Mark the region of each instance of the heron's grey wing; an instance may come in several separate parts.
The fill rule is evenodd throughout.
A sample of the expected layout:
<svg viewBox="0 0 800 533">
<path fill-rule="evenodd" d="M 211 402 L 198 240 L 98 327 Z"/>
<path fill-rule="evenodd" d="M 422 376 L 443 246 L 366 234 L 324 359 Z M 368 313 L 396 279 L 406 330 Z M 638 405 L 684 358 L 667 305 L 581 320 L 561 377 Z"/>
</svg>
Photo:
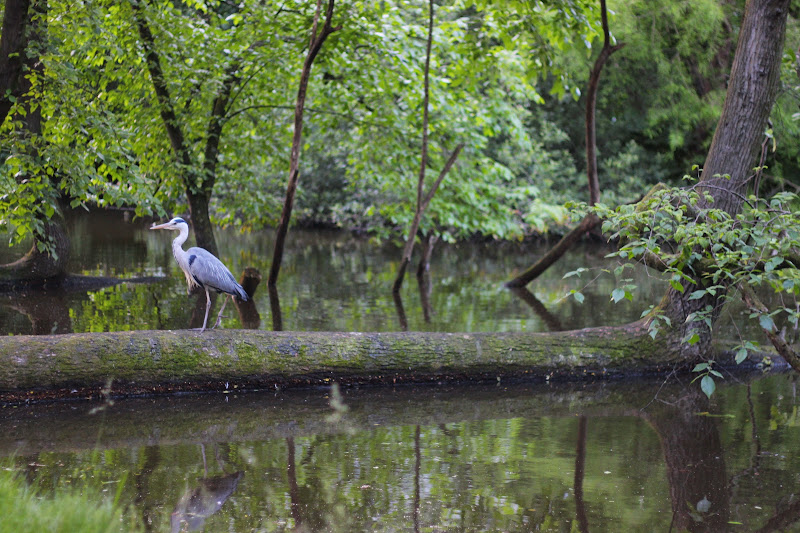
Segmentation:
<svg viewBox="0 0 800 533">
<path fill-rule="evenodd" d="M 193 247 L 187 250 L 188 261 L 190 272 L 194 279 L 199 283 L 204 286 L 218 291 L 240 296 L 244 292 L 227 267 L 217 258 L 205 249 L 196 247 Z"/>
</svg>

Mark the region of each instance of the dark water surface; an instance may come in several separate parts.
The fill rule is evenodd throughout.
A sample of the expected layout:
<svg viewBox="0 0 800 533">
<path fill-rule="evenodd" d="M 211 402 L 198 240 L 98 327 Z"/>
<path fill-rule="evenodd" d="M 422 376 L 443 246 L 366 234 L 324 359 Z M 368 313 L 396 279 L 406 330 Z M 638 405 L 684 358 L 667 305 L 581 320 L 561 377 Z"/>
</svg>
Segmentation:
<svg viewBox="0 0 800 533">
<path fill-rule="evenodd" d="M 519 295 L 503 288 L 504 281 L 533 262 L 544 249 L 526 245 L 488 243 L 442 244 L 435 248 L 427 287 L 419 285 L 413 271 L 408 274 L 401 294 L 404 319 L 390 293 L 402 251 L 393 246 L 382 246 L 346 233 L 291 230 L 278 283 L 281 322 L 283 330 L 396 331 L 406 328 L 413 331 L 542 331 L 624 323 L 637 319 L 664 285 L 641 270 L 626 272 L 640 287 L 633 302 L 611 303 L 609 296 L 615 284 L 613 275 L 600 275 L 600 267 L 613 268 L 615 264 L 602 258 L 610 249 L 598 246 L 576 248 L 531 287 L 531 293 Z M 92 290 L 49 290 L 45 292 L 0 294 L 0 334 L 29 334 L 146 329 L 183 329 L 200 325 L 205 307 L 205 294 L 187 296 L 185 279 L 171 254 L 171 240 L 176 233 L 148 230 L 148 222 L 124 223 L 122 212 L 73 215 L 70 222 L 73 251 L 69 269 L 72 274 L 126 278 L 161 276 L 161 281 L 146 283 L 124 283 Z M 272 331 L 274 324 L 266 282 L 272 254 L 273 232 L 242 234 L 235 230 L 217 230 L 216 235 L 221 258 L 238 279 L 244 267 L 256 267 L 265 278 L 254 299 L 258 317 L 244 325 Z M 229 306 L 222 327 L 239 328 L 244 326 L 235 307 Z M 562 279 L 565 273 L 587 265 L 596 269 L 581 276 Z M 566 295 L 572 290 L 582 290 L 586 298 L 582 305 Z M 14 259 L 11 251 L 1 250 L 0 262 Z M 184 249 L 195 244 L 192 234 Z M 214 310 L 222 303 L 218 298 Z"/>
<path fill-rule="evenodd" d="M 96 405 L 81 403 L 26 406 L 1 409 L 0 450 L 20 471 L 46 489 L 74 487 L 94 498 L 117 498 L 151 531 L 446 531 L 644 531 L 800 531 L 800 425 L 795 375 L 783 374 L 747 382 L 729 376 L 710 402 L 695 385 L 655 382 L 551 385 L 435 386 L 347 390 L 333 403 L 330 389 L 123 400 L 91 414 Z"/>
</svg>

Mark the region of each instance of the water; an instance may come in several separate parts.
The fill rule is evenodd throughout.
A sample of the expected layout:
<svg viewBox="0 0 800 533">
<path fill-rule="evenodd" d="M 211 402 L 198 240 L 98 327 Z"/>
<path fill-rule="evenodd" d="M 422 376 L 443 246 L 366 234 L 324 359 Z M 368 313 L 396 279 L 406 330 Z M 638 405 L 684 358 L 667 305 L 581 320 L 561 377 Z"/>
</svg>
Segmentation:
<svg viewBox="0 0 800 533">
<path fill-rule="evenodd" d="M 150 531 L 610 531 L 800 531 L 798 401 L 794 373 L 752 380 L 726 375 L 711 401 L 684 378 L 631 383 L 515 384 L 346 389 L 340 399 L 328 388 L 117 400 L 113 403 L 62 403 L 1 408 L 0 457 L 48 492 L 73 486 L 93 499 L 116 498 Z M 663 293 L 663 282 L 640 268 L 627 274 L 640 287 L 633 302 L 611 303 L 614 275 L 599 275 L 617 265 L 603 257 L 609 249 L 593 246 L 577 247 L 522 296 L 504 289 L 501 284 L 543 252 L 525 245 L 476 244 L 440 245 L 434 253 L 429 284 L 421 290 L 412 273 L 402 291 L 402 315 L 390 292 L 401 250 L 340 233 L 291 231 L 278 288 L 281 328 L 291 330 L 392 331 L 543 331 L 624 323 L 635 319 Z M 185 328 L 195 325 L 205 295 L 186 297 L 184 278 L 170 254 L 170 234 L 147 231 L 147 222 L 126 223 L 118 212 L 72 218 L 73 255 L 69 269 L 74 274 L 147 280 L 92 289 L 0 294 L 0 334 L 60 333 L 155 328 Z M 250 265 L 267 275 L 272 249 L 272 233 L 248 234 L 223 229 L 217 233 L 221 257 L 237 276 Z M 275 328 L 274 306 L 262 284 L 255 296 L 258 319 L 245 325 L 268 330 Z M 729 325 L 717 331 L 721 338 L 746 330 L 735 306 L 724 314 Z M 242 319 L 233 308 L 223 327 L 242 328 Z M 579 278 L 562 276 L 584 265 L 594 269 Z M 565 295 L 580 289 L 586 298 L 582 305 Z"/>
<path fill-rule="evenodd" d="M 530 264 L 545 250 L 539 246 L 489 243 L 441 244 L 435 248 L 427 287 L 420 287 L 412 271 L 406 278 L 401 295 L 402 315 L 390 293 L 402 250 L 389 244 L 382 246 L 346 233 L 291 230 L 278 283 L 281 326 L 285 330 L 354 331 L 546 331 L 634 321 L 663 289 L 663 283 L 641 269 L 628 273 L 640 287 L 634 302 L 611 303 L 609 296 L 615 282 L 613 275 L 601 275 L 599 268 L 613 269 L 616 265 L 603 257 L 610 249 L 600 246 L 584 246 L 573 250 L 535 284 L 524 298 L 503 288 L 503 283 Z M 70 219 L 73 252 L 68 270 L 73 274 L 122 278 L 157 278 L 161 281 L 146 283 L 123 283 L 91 290 L 54 290 L 17 294 L 0 294 L 0 334 L 60 333 L 141 329 L 183 329 L 200 325 L 205 307 L 205 294 L 186 296 L 186 282 L 171 254 L 172 232 L 148 231 L 148 222 L 125 223 L 122 213 L 80 213 Z M 265 278 L 254 300 L 257 317 L 243 326 L 271 330 L 277 325 L 266 286 L 273 245 L 273 232 L 242 234 L 232 229 L 216 231 L 221 257 L 238 279 L 244 267 L 256 267 Z M 231 305 L 222 327 L 241 328 L 244 322 Z M 562 278 L 565 273 L 587 265 L 595 269 L 579 277 Z M 566 295 L 572 290 L 582 290 L 586 298 L 582 305 Z M 3 249 L 0 261 L 12 260 L 13 253 Z M 185 248 L 194 244 L 192 235 Z M 222 303 L 217 299 L 214 310 Z"/>
<path fill-rule="evenodd" d="M 800 480 L 800 427 L 795 376 L 786 374 L 745 383 L 729 376 L 710 403 L 694 385 L 655 382 L 548 385 L 438 386 L 345 390 L 339 401 L 347 411 L 332 409 L 329 389 L 123 400 L 90 415 L 96 404 L 72 403 L 3 408 L 0 453 L 46 490 L 73 486 L 95 498 L 116 497 L 151 531 L 170 531 L 172 521 L 208 531 L 566 531 L 670 531 L 751 531 L 782 521 L 776 531 L 800 531 L 797 487 Z"/>
</svg>

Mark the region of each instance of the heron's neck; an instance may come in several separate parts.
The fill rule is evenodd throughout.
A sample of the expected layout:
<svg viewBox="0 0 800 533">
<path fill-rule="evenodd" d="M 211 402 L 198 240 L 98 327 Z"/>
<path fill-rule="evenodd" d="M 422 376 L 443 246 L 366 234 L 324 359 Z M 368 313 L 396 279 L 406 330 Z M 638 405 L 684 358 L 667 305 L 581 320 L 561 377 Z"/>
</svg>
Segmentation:
<svg viewBox="0 0 800 533">
<path fill-rule="evenodd" d="M 180 229 L 179 235 L 173 240 L 172 245 L 173 254 L 176 259 L 181 265 L 185 262 L 185 258 L 186 252 L 182 249 L 182 245 L 185 243 L 188 238 L 189 231 L 187 226 L 182 225 Z"/>
<path fill-rule="evenodd" d="M 173 254 L 185 276 L 190 290 L 194 286 L 198 285 L 191 275 L 188 254 L 181 248 L 187 239 L 189 231 L 187 226 L 181 226 L 179 235 L 173 240 L 172 245 Z"/>
</svg>

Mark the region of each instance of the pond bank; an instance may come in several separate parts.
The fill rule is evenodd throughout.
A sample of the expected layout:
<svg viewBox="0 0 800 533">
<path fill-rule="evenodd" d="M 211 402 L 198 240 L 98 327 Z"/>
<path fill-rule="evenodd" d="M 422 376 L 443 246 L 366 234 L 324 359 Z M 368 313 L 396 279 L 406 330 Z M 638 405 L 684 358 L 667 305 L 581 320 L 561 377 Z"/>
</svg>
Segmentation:
<svg viewBox="0 0 800 533">
<path fill-rule="evenodd" d="M 503 379 L 550 380 L 585 380 L 690 370 L 679 356 L 664 354 L 653 339 L 624 334 L 624 326 L 550 333 L 300 332 L 277 332 L 242 330 L 211 330 L 203 333 L 187 330 L 143 331 L 0 337 L 0 402 L 8 404 L 55 399 L 90 399 L 136 395 L 173 394 L 182 392 L 304 387 L 341 383 L 345 385 L 377 383 L 460 381 L 482 381 Z"/>
</svg>

